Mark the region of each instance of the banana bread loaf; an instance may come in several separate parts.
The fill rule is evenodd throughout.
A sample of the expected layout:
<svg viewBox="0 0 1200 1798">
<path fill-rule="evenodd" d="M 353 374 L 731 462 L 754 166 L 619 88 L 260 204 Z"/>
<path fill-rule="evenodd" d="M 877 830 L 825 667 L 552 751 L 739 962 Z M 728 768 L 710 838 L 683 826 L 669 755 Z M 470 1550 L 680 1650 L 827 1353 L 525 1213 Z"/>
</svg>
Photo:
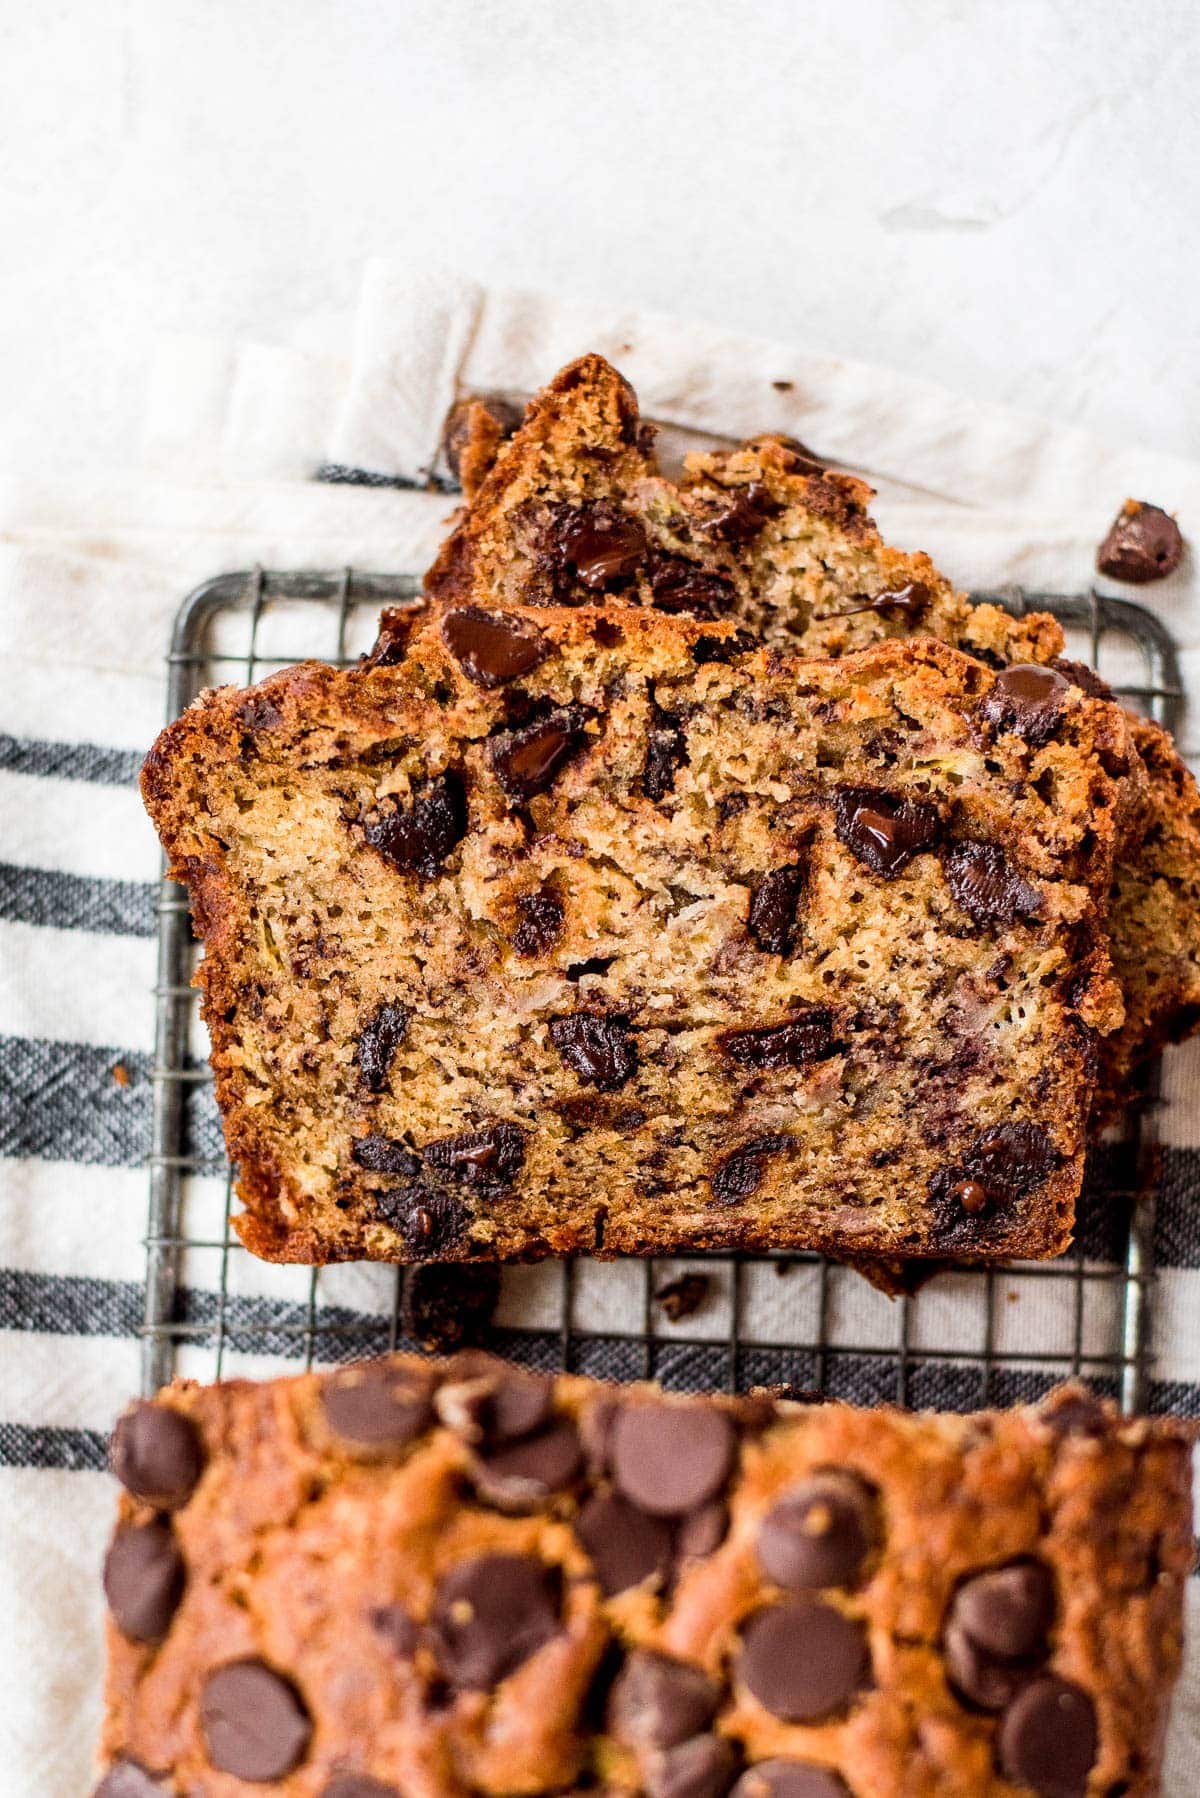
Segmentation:
<svg viewBox="0 0 1200 1798">
<path fill-rule="evenodd" d="M 932 639 L 885 641 L 841 659 L 807 663 L 768 649 L 743 651 L 731 628 L 639 609 L 468 607 L 426 615 L 399 662 L 340 671 L 309 663 L 250 689 L 208 693 L 163 734 L 145 766 L 143 792 L 207 947 L 201 974 L 220 1104 L 246 1210 L 235 1222 L 248 1247 L 275 1260 L 514 1258 L 802 1246 L 844 1256 L 1050 1256 L 1067 1244 L 1080 1177 L 1097 1038 L 1121 1019 L 1102 923 L 1129 780 L 1129 734 L 1121 709 L 1059 681 L 1033 736 L 1007 728 L 1026 696 L 1020 682 Z"/>
<path fill-rule="evenodd" d="M 1138 1798 L 1156 1791 L 1167 1706 L 1180 1661 L 1182 1586 L 1191 1560 L 1190 1446 L 1182 1426 L 1121 1418 L 1076 1387 L 1036 1408 L 956 1417 L 736 1399 L 670 1399 L 656 1389 L 531 1376 L 476 1355 L 441 1364 L 403 1357 L 263 1384 L 177 1385 L 126 1412 L 113 1435 L 112 1467 L 125 1488 L 104 1573 L 110 1620 L 103 1778 L 95 1798 L 400 1798 L 599 1792 L 657 1798 Z"/>
</svg>

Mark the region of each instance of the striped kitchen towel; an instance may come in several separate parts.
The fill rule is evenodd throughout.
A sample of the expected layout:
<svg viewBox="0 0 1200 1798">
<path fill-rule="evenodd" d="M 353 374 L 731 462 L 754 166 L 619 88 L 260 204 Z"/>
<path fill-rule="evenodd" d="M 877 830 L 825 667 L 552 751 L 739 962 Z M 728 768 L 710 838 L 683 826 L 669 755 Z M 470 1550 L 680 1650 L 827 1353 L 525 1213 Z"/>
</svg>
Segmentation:
<svg viewBox="0 0 1200 1798">
<path fill-rule="evenodd" d="M 138 1385 L 147 1155 L 153 1091 L 157 847 L 136 795 L 136 767 L 164 718 L 166 649 L 175 608 L 196 583 L 232 567 L 421 569 L 430 559 L 451 508 L 439 443 L 444 413 L 460 390 L 498 389 L 521 396 L 584 347 L 609 353 L 631 376 L 667 447 L 773 429 L 792 432 L 880 486 L 880 522 L 895 542 L 928 549 L 962 584 L 1079 590 L 1090 578 L 1095 543 L 1127 492 L 1200 520 L 1200 470 L 1176 460 L 1103 445 L 857 365 L 643 315 L 620 316 L 378 263 L 367 271 L 357 314 L 341 330 L 302 325 L 272 346 L 175 339 L 158 349 L 149 372 L 145 468 L 87 479 L 13 472 L 0 479 L 0 632 L 7 675 L 0 689 L 0 1301 L 7 1338 L 0 1406 L 1 1627 L 23 1660 L 0 1708 L 0 1793 L 75 1798 L 88 1790 L 100 1684 L 99 1564 L 111 1509 L 103 1446 L 113 1415 Z M 1155 1405 L 1200 1414 L 1200 1049 L 1168 1057 L 1157 1253 Z M 232 1364 L 268 1371 L 288 1337 L 249 1335 L 250 1324 L 290 1318 L 301 1304 L 297 1270 L 264 1269 L 242 1257 L 230 1305 L 245 1339 Z M 756 1338 L 779 1347 L 745 1372 L 760 1379 L 782 1370 L 812 1288 L 803 1273 L 755 1292 Z M 641 1275 L 620 1266 L 582 1274 L 577 1301 L 613 1343 L 641 1324 Z M 842 1341 L 886 1348 L 894 1339 L 894 1310 L 851 1275 L 836 1279 L 827 1324 Z M 1185 673 L 1200 687 L 1200 587 L 1191 562 L 1148 595 L 1179 641 Z M 949 1279 L 923 1298 L 915 1350 L 967 1348 L 967 1300 Z M 666 1354 L 661 1365 L 680 1383 L 719 1377 L 729 1294 L 721 1288 L 693 1330 L 712 1347 Z M 220 1215 L 223 1188 L 218 1124 L 203 1095 L 193 1109 L 197 1215 Z M 340 1269 L 323 1285 L 323 1304 L 386 1329 L 380 1269 Z M 515 1270 L 501 1314 L 518 1332 L 554 1318 L 556 1270 Z M 1200 1775 L 1200 1696 L 1188 1680 L 1172 1737 L 1172 1792 L 1195 1791 Z M 1071 1325 L 1014 1274 L 1011 1339 L 1032 1349 Z M 968 1402 L 974 1391 L 934 1361 L 913 1396 L 929 1404 Z M 187 1316 L 211 1314 L 220 1252 L 188 1271 Z M 881 1356 L 844 1361 L 847 1395 L 870 1398 Z M 1021 1397 L 1045 1383 L 1033 1351 L 997 1397 Z M 638 1372 L 602 1345 L 596 1371 Z M 1110 1252 L 1100 1219 L 1087 1250 L 1099 1266 Z M 202 1347 L 183 1364 L 205 1373 Z"/>
</svg>

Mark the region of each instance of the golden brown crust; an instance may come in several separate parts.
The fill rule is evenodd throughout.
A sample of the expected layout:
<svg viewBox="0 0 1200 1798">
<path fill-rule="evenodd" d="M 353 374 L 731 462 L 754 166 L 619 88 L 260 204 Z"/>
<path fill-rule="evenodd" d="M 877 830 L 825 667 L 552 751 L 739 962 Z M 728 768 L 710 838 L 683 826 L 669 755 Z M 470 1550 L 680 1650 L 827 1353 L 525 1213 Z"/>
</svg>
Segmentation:
<svg viewBox="0 0 1200 1798">
<path fill-rule="evenodd" d="M 551 1432 L 585 1444 L 541 1487 L 498 1484 L 496 1391 L 526 1377 L 477 1356 L 441 1364 L 396 1357 L 385 1379 L 422 1398 L 424 1424 L 371 1446 L 339 1435 L 325 1395 L 379 1377 L 380 1365 L 256 1384 L 168 1387 L 157 1405 L 192 1421 L 203 1445 L 203 1474 L 167 1516 L 123 1493 L 119 1528 L 164 1522 L 187 1570 L 181 1598 L 158 1617 L 158 1643 L 140 1647 L 111 1620 L 103 1758 L 153 1769 L 165 1794 L 228 1798 L 265 1788 L 216 1767 L 202 1715 L 209 1676 L 232 1661 L 257 1659 L 287 1681 L 309 1726 L 268 1788 L 283 1798 L 320 1798 L 337 1776 L 368 1776 L 414 1798 L 532 1793 L 592 1784 L 621 1795 L 658 1790 L 668 1768 L 637 1742 L 651 1712 L 629 1707 L 629 1671 L 652 1657 L 710 1694 L 687 1727 L 726 1743 L 726 1788 L 743 1766 L 780 1757 L 837 1771 L 853 1798 L 1028 1798 L 1032 1788 L 1003 1776 L 1006 1697 L 986 1710 L 963 1697 L 952 1642 L 964 1587 L 996 1569 L 1032 1569 L 1049 1597 L 1010 1690 L 1047 1677 L 1067 1681 L 1097 1729 L 1086 1795 L 1155 1793 L 1168 1700 L 1179 1669 L 1183 1583 L 1191 1563 L 1190 1434 L 1167 1421 L 1125 1421 L 1077 1389 L 1065 1389 L 1041 1407 L 963 1417 L 730 1400 L 667 1400 L 649 1385 L 613 1390 L 573 1376 L 542 1386 L 524 1452 Z M 446 1579 L 475 1556 L 513 1554 L 562 1573 L 557 1617 L 519 1664 L 464 1687 L 437 1619 Z M 742 1645 L 753 1617 L 797 1595 L 865 1645 L 870 1671 L 809 1722 L 786 1722 L 755 1694 Z M 782 1500 L 848 1504 L 852 1545 L 808 1587 L 780 1587 L 783 1564 L 767 1556 L 764 1522 Z M 654 1434 L 673 1427 L 684 1472 L 673 1495 L 644 1481 L 662 1470 L 628 1444 L 651 1406 Z M 613 1575 L 606 1552 L 626 1551 L 633 1526 L 650 1533 L 649 1563 Z M 594 1501 L 615 1495 L 627 1509 L 596 1535 Z M 687 1504 L 703 1491 L 698 1508 L 648 1519 L 643 1503 Z M 719 1463 L 707 1477 L 696 1442 L 715 1435 Z M 819 1507 L 789 1546 L 831 1525 Z M 607 1697 L 624 1656 L 625 1695 Z M 689 1558 L 703 1512 L 706 1545 Z"/>
<path fill-rule="evenodd" d="M 645 610 L 576 607 L 487 615 L 537 655 L 519 676 L 480 686 L 476 618 L 426 618 L 397 666 L 291 669 L 250 690 L 207 694 L 161 736 L 147 766 L 144 794 L 206 943 L 201 979 L 230 1156 L 239 1165 L 243 1240 L 271 1260 L 534 1258 L 567 1252 L 664 1253 L 676 1248 L 818 1247 L 840 1255 L 1052 1256 L 1067 1243 L 1080 1177 L 1096 1038 L 1121 1020 L 1102 921 L 1128 781 L 1128 737 L 1120 709 L 1060 682 L 1053 732 L 1035 746 L 1003 727 L 1002 682 L 978 662 L 932 640 L 883 641 L 842 660 L 804 663 L 770 649 L 738 655 L 728 630 Z M 551 746 L 549 774 L 526 788 L 527 758 Z"/>
</svg>

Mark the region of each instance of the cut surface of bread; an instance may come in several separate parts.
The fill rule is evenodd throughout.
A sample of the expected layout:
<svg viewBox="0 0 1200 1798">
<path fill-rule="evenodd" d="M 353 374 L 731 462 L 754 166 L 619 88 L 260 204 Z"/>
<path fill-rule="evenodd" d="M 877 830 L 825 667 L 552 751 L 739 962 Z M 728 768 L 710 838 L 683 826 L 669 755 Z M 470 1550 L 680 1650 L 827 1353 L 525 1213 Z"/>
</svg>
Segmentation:
<svg viewBox="0 0 1200 1798">
<path fill-rule="evenodd" d="M 425 582 L 431 600 L 456 604 L 636 604 L 732 621 L 758 639 L 814 657 L 846 655 L 882 638 L 930 635 L 998 665 L 1059 663 L 1064 642 L 1059 624 L 1045 613 L 1015 618 L 994 604 L 973 605 L 923 556 L 885 546 L 868 512 L 872 490 L 853 476 L 825 470 L 800 445 L 769 435 L 732 450 L 692 454 L 678 483 L 660 475 L 632 388 L 604 358 L 587 355 L 563 370 L 531 404 L 524 425 L 506 445 L 497 432 L 473 462 L 469 504 Z M 1118 851 L 1110 926 L 1113 961 L 1126 995 L 1125 1025 L 1102 1046 L 1097 1112 L 1100 1121 L 1121 1107 L 1140 1064 L 1165 1043 L 1189 1035 L 1200 1020 L 1200 792 L 1165 732 L 1139 718 L 1134 733 L 1149 774 L 1145 802 Z M 1035 738 L 1045 717 L 1035 698 L 1010 712 L 1010 729 Z M 1061 664 L 1064 674 L 1096 691 L 1096 677 L 1076 664 Z"/>
<path fill-rule="evenodd" d="M 397 662 L 339 671 L 309 663 L 250 689 L 207 693 L 163 734 L 147 762 L 142 788 L 207 948 L 201 974 L 220 1101 L 247 1211 L 235 1221 L 247 1246 L 272 1260 L 443 1259 L 806 1247 L 844 1256 L 1046 1256 L 1066 1246 L 1079 1184 L 1097 1040 L 1122 1017 L 1102 923 L 1132 764 L 1124 713 L 1058 677 L 1035 739 L 1009 730 L 1013 677 L 929 639 L 882 642 L 841 659 L 807 662 L 764 648 L 744 651 L 729 627 L 637 609 L 464 607 L 427 613 Z"/>
</svg>

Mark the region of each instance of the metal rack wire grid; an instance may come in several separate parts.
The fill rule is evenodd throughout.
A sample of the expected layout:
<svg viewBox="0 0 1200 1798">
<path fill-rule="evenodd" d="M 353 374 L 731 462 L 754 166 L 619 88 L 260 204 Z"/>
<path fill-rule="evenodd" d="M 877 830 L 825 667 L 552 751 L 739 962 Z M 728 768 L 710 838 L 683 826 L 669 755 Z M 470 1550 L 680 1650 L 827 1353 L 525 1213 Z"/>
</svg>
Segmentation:
<svg viewBox="0 0 1200 1798">
<path fill-rule="evenodd" d="M 1132 1410 L 1141 1404 L 1149 1372 L 1157 1071 L 1153 1069 L 1116 1134 L 1091 1155 L 1074 1248 L 1055 1263 L 947 1270 L 911 1297 L 889 1300 L 852 1273 L 812 1254 L 601 1263 L 584 1260 L 505 1269 L 493 1345 L 526 1365 L 620 1379 L 652 1377 L 683 1391 L 781 1384 L 853 1401 L 962 1409 L 1033 1399 L 1067 1375 L 1082 1376 Z M 405 1347 L 405 1269 L 368 1264 L 322 1269 L 269 1266 L 246 1253 L 231 1228 L 235 1178 L 225 1159 L 192 975 L 197 957 L 183 890 L 164 878 L 159 899 L 156 1040 L 142 1376 L 146 1392 L 179 1375 L 207 1380 L 242 1372 L 268 1374 Z M 338 573 L 236 573 L 213 580 L 190 594 L 178 613 L 169 658 L 169 716 L 177 716 L 204 686 L 254 680 L 309 655 L 347 666 L 370 644 L 380 607 L 415 598 L 415 578 L 345 570 Z M 1174 648 L 1162 625 L 1142 607 L 1094 593 L 1068 596 L 1008 591 L 974 597 L 1000 599 L 1012 610 L 1050 609 L 1065 625 L 1069 654 L 1099 670 L 1128 704 L 1171 727 L 1181 698 Z M 696 1314 L 673 1322 L 655 1298 L 664 1283 L 690 1268 L 707 1275 L 708 1297 Z"/>
</svg>

